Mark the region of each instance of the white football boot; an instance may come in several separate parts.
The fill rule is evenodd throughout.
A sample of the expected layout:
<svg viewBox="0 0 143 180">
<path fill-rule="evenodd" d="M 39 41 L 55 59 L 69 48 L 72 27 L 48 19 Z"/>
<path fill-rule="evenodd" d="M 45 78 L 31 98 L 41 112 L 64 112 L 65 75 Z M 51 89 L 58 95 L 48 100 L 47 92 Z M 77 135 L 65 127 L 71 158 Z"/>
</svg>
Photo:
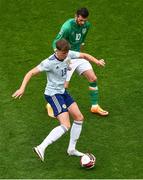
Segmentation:
<svg viewBox="0 0 143 180">
<path fill-rule="evenodd" d="M 42 162 L 43 160 L 44 162 L 44 151 L 38 146 L 36 147 L 34 147 L 33 150 L 38 156 Z"/>
<path fill-rule="evenodd" d="M 67 151 L 68 155 L 73 156 L 81 156 L 85 155 L 85 154 L 75 149 L 70 150 L 69 148 Z"/>
<path fill-rule="evenodd" d="M 48 102 L 46 106 L 46 107 L 48 115 L 53 118 L 55 118 L 53 110 L 50 104 Z"/>
</svg>

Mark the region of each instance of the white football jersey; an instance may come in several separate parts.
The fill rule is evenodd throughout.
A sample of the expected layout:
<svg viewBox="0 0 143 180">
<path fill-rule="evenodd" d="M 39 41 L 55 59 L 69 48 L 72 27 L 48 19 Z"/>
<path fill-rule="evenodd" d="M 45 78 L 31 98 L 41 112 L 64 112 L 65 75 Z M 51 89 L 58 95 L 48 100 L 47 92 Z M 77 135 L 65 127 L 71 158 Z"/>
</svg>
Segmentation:
<svg viewBox="0 0 143 180">
<path fill-rule="evenodd" d="M 79 58 L 79 52 L 71 51 L 69 51 L 67 58 L 62 61 L 58 60 L 54 53 L 53 55 L 52 55 L 46 59 L 41 62 L 37 67 L 40 71 L 45 71 L 47 75 L 47 82 L 45 90 L 45 94 L 51 96 L 55 95 L 56 94 L 63 94 L 65 90 L 64 85 L 64 84 L 66 80 L 68 67 L 71 59 Z"/>
</svg>

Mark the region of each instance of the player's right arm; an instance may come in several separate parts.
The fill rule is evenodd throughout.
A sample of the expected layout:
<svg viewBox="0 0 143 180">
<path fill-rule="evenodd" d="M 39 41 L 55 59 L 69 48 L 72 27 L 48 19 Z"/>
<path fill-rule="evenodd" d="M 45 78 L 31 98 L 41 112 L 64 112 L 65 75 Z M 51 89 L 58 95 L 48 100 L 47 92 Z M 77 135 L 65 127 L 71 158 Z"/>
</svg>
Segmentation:
<svg viewBox="0 0 143 180">
<path fill-rule="evenodd" d="M 16 93 L 13 93 L 12 97 L 16 99 L 17 98 L 19 97 L 19 100 L 21 98 L 25 91 L 25 89 L 28 83 L 32 77 L 40 73 L 40 70 L 36 67 L 34 68 L 28 72 L 25 76 L 19 89 L 14 92 Z"/>
<path fill-rule="evenodd" d="M 20 97 L 18 98 L 21 98 L 25 91 L 25 89 L 28 83 L 32 77 L 40 73 L 40 72 L 47 71 L 47 72 L 50 71 L 51 67 L 52 69 L 51 65 L 51 61 L 48 60 L 48 57 L 47 59 L 43 60 L 39 65 L 29 71 L 25 76 L 20 87 L 12 96 L 12 97 L 16 98 Z"/>
<path fill-rule="evenodd" d="M 60 32 L 58 33 L 52 44 L 52 46 L 55 52 L 56 48 L 56 42 L 59 40 L 64 38 L 64 39 L 68 40 L 69 34 L 69 26 L 68 26 L 64 24 L 61 28 Z"/>
</svg>

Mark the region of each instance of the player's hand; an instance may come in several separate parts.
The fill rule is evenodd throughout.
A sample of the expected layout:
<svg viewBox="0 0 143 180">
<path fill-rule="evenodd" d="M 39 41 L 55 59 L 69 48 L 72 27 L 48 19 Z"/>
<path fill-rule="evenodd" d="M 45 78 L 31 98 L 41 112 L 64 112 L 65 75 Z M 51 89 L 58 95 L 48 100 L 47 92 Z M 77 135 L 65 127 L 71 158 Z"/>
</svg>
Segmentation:
<svg viewBox="0 0 143 180">
<path fill-rule="evenodd" d="M 20 99 L 24 93 L 24 90 L 23 89 L 19 89 L 14 93 L 13 93 L 12 97 L 16 99 L 17 98 L 19 98 Z"/>
<path fill-rule="evenodd" d="M 103 66 L 105 66 L 105 62 L 104 59 L 101 59 L 100 61 L 99 59 L 97 65 L 105 67 Z"/>
</svg>

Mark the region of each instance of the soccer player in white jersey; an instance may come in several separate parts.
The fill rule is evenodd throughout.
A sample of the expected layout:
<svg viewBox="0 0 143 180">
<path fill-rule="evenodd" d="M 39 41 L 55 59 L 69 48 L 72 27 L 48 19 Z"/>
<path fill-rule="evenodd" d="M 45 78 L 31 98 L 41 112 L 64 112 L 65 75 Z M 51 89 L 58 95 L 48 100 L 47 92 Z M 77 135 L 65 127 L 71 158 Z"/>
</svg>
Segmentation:
<svg viewBox="0 0 143 180">
<path fill-rule="evenodd" d="M 67 71 L 69 64 L 69 60 L 72 59 L 81 58 L 85 58 L 97 64 L 98 65 L 104 66 L 105 64 L 104 60 L 98 60 L 92 56 L 88 54 L 76 52 L 74 51 L 69 51 L 70 47 L 69 43 L 66 40 L 62 39 L 56 42 L 56 47 L 57 49 L 55 53 L 48 58 L 43 61 L 37 66 L 28 72 L 25 76 L 20 87 L 12 96 L 14 98 L 21 98 L 25 91 L 25 89 L 30 79 L 41 72 L 45 71 L 47 74 L 47 84 L 44 92 L 46 101 L 50 104 L 53 110 L 54 115 L 59 121 L 60 125 L 54 128 L 47 136 L 42 142 L 42 143 L 35 147 L 34 146 L 34 150 L 42 161 L 44 161 L 44 156 L 46 148 L 51 144 L 60 138 L 64 133 L 68 131 L 71 125 L 70 124 L 70 120 L 69 115 L 71 115 L 74 120 L 74 121 L 71 128 L 69 145 L 67 151 L 68 155 L 82 156 L 85 154 L 76 150 L 76 144 L 78 139 L 79 139 L 82 129 L 83 120 L 84 118 L 82 114 L 79 109 L 77 104 L 65 89 L 64 84 L 66 79 Z"/>
</svg>

